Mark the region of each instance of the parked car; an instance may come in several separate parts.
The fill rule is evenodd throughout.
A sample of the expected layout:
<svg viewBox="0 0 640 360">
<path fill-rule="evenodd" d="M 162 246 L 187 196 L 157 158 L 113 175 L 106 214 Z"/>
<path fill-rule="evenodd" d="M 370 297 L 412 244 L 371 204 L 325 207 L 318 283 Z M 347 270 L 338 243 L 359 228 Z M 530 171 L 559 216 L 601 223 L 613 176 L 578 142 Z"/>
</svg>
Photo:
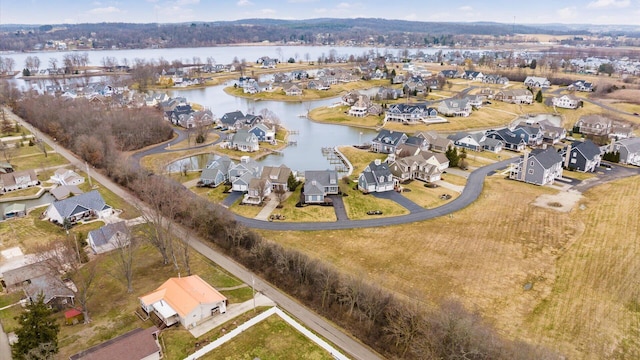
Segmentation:
<svg viewBox="0 0 640 360">
<path fill-rule="evenodd" d="M 439 187 L 439 185 L 434 183 L 428 182 L 430 183 L 426 183 L 425 182 L 424 187 L 431 188 L 435 188 Z"/>
</svg>

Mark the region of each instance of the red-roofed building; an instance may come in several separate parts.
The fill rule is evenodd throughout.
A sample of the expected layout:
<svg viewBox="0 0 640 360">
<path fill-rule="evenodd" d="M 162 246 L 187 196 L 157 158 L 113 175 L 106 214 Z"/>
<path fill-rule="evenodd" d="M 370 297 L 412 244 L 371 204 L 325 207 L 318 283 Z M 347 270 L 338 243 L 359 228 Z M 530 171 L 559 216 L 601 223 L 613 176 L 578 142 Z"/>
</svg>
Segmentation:
<svg viewBox="0 0 640 360">
<path fill-rule="evenodd" d="M 67 325 L 73 325 L 78 323 L 84 320 L 84 317 L 83 312 L 75 308 L 73 308 L 68 310 L 64 312 L 65 318 L 65 320 Z"/>
<path fill-rule="evenodd" d="M 198 323 L 212 316 L 216 313 L 226 313 L 227 298 L 216 290 L 197 275 L 178 278 L 171 278 L 164 283 L 156 290 L 139 298 L 143 310 L 148 314 L 154 312 L 168 327 L 179 322 L 186 328 L 192 328 Z"/>
</svg>

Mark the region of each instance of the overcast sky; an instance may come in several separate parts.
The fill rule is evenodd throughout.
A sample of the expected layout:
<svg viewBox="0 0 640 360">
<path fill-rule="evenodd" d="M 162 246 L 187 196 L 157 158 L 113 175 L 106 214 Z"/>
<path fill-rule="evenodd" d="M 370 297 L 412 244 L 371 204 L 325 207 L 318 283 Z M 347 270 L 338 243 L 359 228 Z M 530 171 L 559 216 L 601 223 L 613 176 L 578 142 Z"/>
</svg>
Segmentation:
<svg viewBox="0 0 640 360">
<path fill-rule="evenodd" d="M 463 22 L 486 21 L 509 23 L 525 24 L 544 23 L 585 24 L 617 24 L 640 25 L 640 0 L 528 0 L 514 1 L 497 0 L 487 1 L 459 0 L 437 1 L 411 0 L 400 1 L 380 0 L 277 0 L 268 1 L 254 0 L 132 0 L 110 1 L 72 0 L 0 0 L 0 24 L 45 24 L 110 22 L 159 23 L 231 20 L 251 18 L 306 19 L 323 17 L 340 18 L 364 17 L 424 21 L 459 21 Z"/>
</svg>

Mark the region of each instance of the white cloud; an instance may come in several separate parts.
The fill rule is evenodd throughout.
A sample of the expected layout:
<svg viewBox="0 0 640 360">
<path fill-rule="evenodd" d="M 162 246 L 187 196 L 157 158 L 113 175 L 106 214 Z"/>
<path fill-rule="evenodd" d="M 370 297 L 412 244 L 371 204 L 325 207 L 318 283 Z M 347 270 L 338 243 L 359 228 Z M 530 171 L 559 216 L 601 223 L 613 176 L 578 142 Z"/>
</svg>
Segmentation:
<svg viewBox="0 0 640 360">
<path fill-rule="evenodd" d="M 271 15 L 276 13 L 277 12 L 273 9 L 265 8 L 260 10 L 260 13 L 264 15 Z"/>
<path fill-rule="evenodd" d="M 466 5 L 467 6 L 463 6 L 459 7 L 459 10 L 463 11 L 468 12 L 472 11 L 474 9 L 470 6 Z"/>
<path fill-rule="evenodd" d="M 247 0 L 240 0 L 237 2 L 237 6 L 239 6 L 244 7 L 253 5 L 253 3 L 251 1 Z"/>
<path fill-rule="evenodd" d="M 351 4 L 350 3 L 342 2 L 337 5 L 337 8 L 342 9 L 346 9 L 351 8 Z"/>
<path fill-rule="evenodd" d="M 92 9 L 87 12 L 90 14 L 96 15 L 107 14 L 121 13 L 124 12 L 120 9 L 113 6 L 108 6 L 110 7 L 96 8 Z"/>
<path fill-rule="evenodd" d="M 324 14 L 328 12 L 329 11 L 325 8 L 317 8 L 313 10 L 315 14 L 316 13 L 319 14 Z"/>
<path fill-rule="evenodd" d="M 289 3 L 308 3 L 317 2 L 317 0 L 288 0 Z"/>
<path fill-rule="evenodd" d="M 595 9 L 600 8 L 624 8 L 629 6 L 630 4 L 630 0 L 598 0 L 590 2 L 587 6 L 587 8 L 591 8 Z"/>
<path fill-rule="evenodd" d="M 571 6 L 573 7 L 567 7 L 559 9 L 556 12 L 559 18 L 563 19 L 563 20 L 575 18 L 577 15 L 576 10 L 577 10 L 575 6 Z"/>
<path fill-rule="evenodd" d="M 175 3 L 180 6 L 191 5 L 195 5 L 200 3 L 200 0 L 179 0 Z"/>
</svg>

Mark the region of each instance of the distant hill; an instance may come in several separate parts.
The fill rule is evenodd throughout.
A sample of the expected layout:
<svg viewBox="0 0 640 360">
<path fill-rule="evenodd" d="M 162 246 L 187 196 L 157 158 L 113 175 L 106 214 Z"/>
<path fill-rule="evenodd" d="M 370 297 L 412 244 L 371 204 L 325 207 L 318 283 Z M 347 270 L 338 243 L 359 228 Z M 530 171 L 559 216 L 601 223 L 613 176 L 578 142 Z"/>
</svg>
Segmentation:
<svg viewBox="0 0 640 360">
<path fill-rule="evenodd" d="M 108 23 L 74 24 L 0 25 L 0 50 L 28 51 L 52 41 L 74 41 L 77 49 L 169 47 L 213 46 L 223 44 L 254 43 L 266 41 L 275 42 L 334 45 L 341 44 L 387 46 L 411 46 L 464 44 L 473 36 L 489 36 L 504 37 L 513 34 L 586 35 L 597 33 L 640 37 L 639 26 L 611 26 L 551 24 L 529 25 L 488 22 L 425 22 L 368 18 L 346 19 L 319 18 L 304 20 L 250 19 L 230 21 L 154 24 Z"/>
</svg>

